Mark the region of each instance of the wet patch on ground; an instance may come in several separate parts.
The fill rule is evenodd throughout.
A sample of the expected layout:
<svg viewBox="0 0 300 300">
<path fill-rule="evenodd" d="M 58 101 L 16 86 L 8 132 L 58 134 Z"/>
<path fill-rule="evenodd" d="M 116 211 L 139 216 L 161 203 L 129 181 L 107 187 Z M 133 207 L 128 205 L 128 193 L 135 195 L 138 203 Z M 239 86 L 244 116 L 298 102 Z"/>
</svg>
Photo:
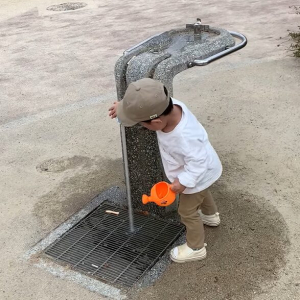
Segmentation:
<svg viewBox="0 0 300 300">
<path fill-rule="evenodd" d="M 261 286 L 278 279 L 279 271 L 285 266 L 285 257 L 290 247 L 286 223 L 278 211 L 266 199 L 242 190 L 236 189 L 224 183 L 234 176 L 247 177 L 251 171 L 230 155 L 224 161 L 224 177 L 211 188 L 219 208 L 222 222 L 218 228 L 205 227 L 208 256 L 204 261 L 181 264 L 171 263 L 167 253 L 157 265 L 152 268 L 149 274 L 132 289 L 125 292 L 131 300 L 145 299 L 154 300 L 162 299 L 166 300 L 170 299 L 238 300 L 249 300 L 261 292 Z M 99 157 L 89 161 L 84 159 L 84 164 L 74 163 L 77 175 L 66 177 L 56 190 L 43 196 L 35 207 L 35 215 L 39 218 L 41 225 L 46 230 L 59 224 L 78 211 L 83 207 L 94 197 L 110 186 L 119 185 L 123 180 L 123 171 L 122 160 L 105 160 Z M 182 238 L 176 242 L 182 242 Z"/>
<path fill-rule="evenodd" d="M 93 160 L 88 157 L 82 156 L 75 156 L 71 157 L 62 157 L 54 159 L 50 159 L 42 162 L 35 168 L 40 172 L 47 172 L 58 173 L 63 172 L 70 169 L 75 169 L 79 167 L 91 167 L 93 163 Z"/>
<path fill-rule="evenodd" d="M 195 299 L 212 300 L 238 299 L 245 300 L 252 299 L 255 294 L 260 293 L 262 284 L 276 279 L 279 271 L 285 264 L 285 256 L 289 248 L 288 232 L 286 224 L 279 212 L 264 199 L 239 190 L 232 190 L 228 186 L 219 183 L 214 186 L 212 190 L 220 211 L 222 219 L 221 227 L 215 228 L 205 227 L 208 256 L 204 261 L 181 264 L 172 263 L 154 286 L 143 288 L 130 294 L 130 299 L 184 299 L 190 300 Z"/>
<path fill-rule="evenodd" d="M 66 3 L 64 3 L 56 5 L 52 5 L 48 7 L 47 6 L 47 10 L 54 11 L 63 11 L 76 10 L 84 7 L 88 4 L 81 2 L 76 2 L 72 3 L 68 2 Z"/>
<path fill-rule="evenodd" d="M 53 172 L 62 172 L 67 166 L 75 171 L 72 176 L 68 176 L 60 183 L 56 189 L 41 197 L 39 201 L 35 205 L 33 213 L 39 220 L 42 227 L 46 230 L 56 226 L 81 209 L 96 196 L 106 189 L 112 186 L 120 186 L 123 182 L 123 164 L 121 159 L 114 160 L 104 159 L 100 157 L 97 157 L 93 159 L 78 157 L 71 158 L 63 158 L 52 160 L 43 166 L 47 165 L 48 170 L 53 170 Z"/>
</svg>

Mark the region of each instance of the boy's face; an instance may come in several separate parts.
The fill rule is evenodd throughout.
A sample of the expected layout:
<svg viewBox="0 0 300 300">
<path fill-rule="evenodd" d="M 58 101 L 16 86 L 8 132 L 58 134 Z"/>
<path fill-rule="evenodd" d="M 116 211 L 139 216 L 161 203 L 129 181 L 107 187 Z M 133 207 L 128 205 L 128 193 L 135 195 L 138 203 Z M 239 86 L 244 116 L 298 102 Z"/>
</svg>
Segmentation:
<svg viewBox="0 0 300 300">
<path fill-rule="evenodd" d="M 162 130 L 166 127 L 167 123 L 166 117 L 165 119 L 164 116 L 162 116 L 155 119 L 150 122 L 142 122 L 138 123 L 140 124 L 144 127 L 152 131 L 155 131 Z"/>
</svg>

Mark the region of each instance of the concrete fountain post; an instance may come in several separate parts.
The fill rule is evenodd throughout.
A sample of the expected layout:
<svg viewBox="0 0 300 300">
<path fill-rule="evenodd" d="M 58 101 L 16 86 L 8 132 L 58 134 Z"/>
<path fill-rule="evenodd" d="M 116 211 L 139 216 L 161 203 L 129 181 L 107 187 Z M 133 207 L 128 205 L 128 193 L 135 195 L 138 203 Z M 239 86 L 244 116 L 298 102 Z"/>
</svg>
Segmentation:
<svg viewBox="0 0 300 300">
<path fill-rule="evenodd" d="M 132 82 L 147 77 L 161 81 L 167 88 L 171 96 L 173 95 L 173 78 L 179 73 L 196 65 L 205 65 L 212 61 L 229 53 L 237 50 L 246 45 L 246 39 L 243 35 L 225 30 L 220 28 L 214 28 L 207 25 L 202 25 L 199 18 L 195 24 L 187 24 L 186 28 L 170 30 L 156 35 L 125 51 L 115 64 L 115 76 L 118 99 L 120 101 L 124 96 L 127 86 Z M 149 194 L 151 187 L 156 183 L 163 180 L 167 180 L 164 174 L 160 154 L 156 137 L 156 133 L 146 130 L 139 125 L 129 128 L 125 128 L 121 125 L 121 135 L 122 141 L 128 204 L 130 215 L 135 210 L 147 210 L 152 214 L 164 216 L 170 211 L 174 211 L 177 207 L 176 203 L 168 207 L 159 207 L 152 203 L 145 205 L 142 204 L 142 194 Z M 240 38 L 242 42 L 236 45 L 234 38 Z"/>
</svg>

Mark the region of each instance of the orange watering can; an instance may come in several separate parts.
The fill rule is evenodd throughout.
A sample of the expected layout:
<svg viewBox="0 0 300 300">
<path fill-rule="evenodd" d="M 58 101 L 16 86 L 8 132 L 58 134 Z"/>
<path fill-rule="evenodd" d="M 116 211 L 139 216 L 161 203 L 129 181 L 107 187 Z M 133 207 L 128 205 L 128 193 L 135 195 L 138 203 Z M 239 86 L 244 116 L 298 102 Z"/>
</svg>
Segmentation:
<svg viewBox="0 0 300 300">
<path fill-rule="evenodd" d="M 153 202 L 160 206 L 167 206 L 171 204 L 175 201 L 176 197 L 176 194 L 172 191 L 170 187 L 171 185 L 166 182 L 162 181 L 163 182 L 159 182 L 152 187 L 151 190 L 150 196 L 144 195 L 142 197 L 142 202 L 143 204 L 147 204 L 149 202 Z"/>
</svg>

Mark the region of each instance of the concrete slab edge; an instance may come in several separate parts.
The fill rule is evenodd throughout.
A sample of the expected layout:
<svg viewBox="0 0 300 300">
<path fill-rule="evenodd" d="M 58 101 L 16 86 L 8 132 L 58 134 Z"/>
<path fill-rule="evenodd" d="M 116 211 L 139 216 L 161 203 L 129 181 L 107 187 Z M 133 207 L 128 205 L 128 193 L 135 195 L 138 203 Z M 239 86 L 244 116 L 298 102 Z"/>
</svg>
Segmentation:
<svg viewBox="0 0 300 300">
<path fill-rule="evenodd" d="M 50 245 L 88 214 L 92 211 L 104 201 L 113 199 L 116 201 L 124 202 L 124 191 L 117 187 L 112 187 L 96 197 L 85 207 L 77 213 L 72 216 L 67 220 L 55 229 L 22 256 L 23 261 L 29 261 L 36 267 L 43 269 L 56 276 L 63 279 L 66 279 L 81 285 L 91 291 L 112 299 L 120 300 L 127 298 L 120 289 L 114 287 L 91 278 L 73 270 L 69 270 L 59 265 L 45 259 L 38 257 L 38 254 L 45 250 Z"/>
<path fill-rule="evenodd" d="M 66 279 L 82 286 L 92 292 L 94 292 L 110 299 L 118 300 L 127 299 L 126 295 L 122 295 L 121 290 L 99 281 L 88 277 L 79 273 L 75 271 L 68 270 L 61 266 L 57 264 L 53 265 L 47 261 L 43 259 L 39 259 L 38 263 L 33 264 L 39 268 L 47 271 L 53 275 L 62 279 Z"/>
</svg>

